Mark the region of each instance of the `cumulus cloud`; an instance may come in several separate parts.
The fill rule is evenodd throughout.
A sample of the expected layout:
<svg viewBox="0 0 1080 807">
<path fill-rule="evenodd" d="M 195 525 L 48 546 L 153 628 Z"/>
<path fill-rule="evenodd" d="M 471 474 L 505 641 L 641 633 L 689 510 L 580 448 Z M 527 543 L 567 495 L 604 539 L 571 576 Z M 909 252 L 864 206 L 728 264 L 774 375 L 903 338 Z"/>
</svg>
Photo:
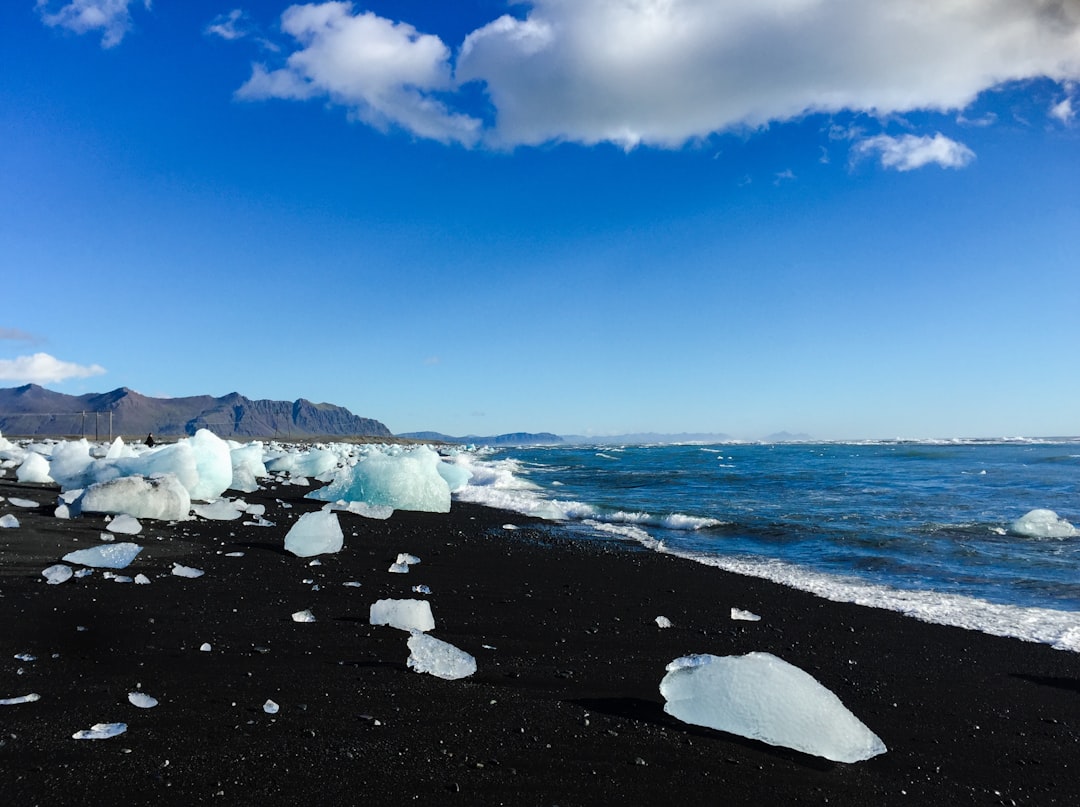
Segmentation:
<svg viewBox="0 0 1080 807">
<path fill-rule="evenodd" d="M 505 16 L 467 35 L 457 61 L 457 80 L 482 82 L 497 113 L 489 139 L 504 146 L 565 140 L 591 144 L 609 140 L 629 148 L 641 143 L 673 147 L 710 133 L 738 127 L 758 127 L 816 112 L 863 111 L 878 115 L 924 110 L 961 110 L 983 91 L 1005 82 L 1043 75 L 1059 81 L 1080 75 L 1080 5 L 1070 0 L 874 0 L 730 0 L 720 5 L 712 0 L 531 0 L 525 19 Z"/>
<path fill-rule="evenodd" d="M 88 366 L 62 361 L 46 353 L 36 353 L 31 355 L 18 357 L 14 359 L 0 359 L 0 381 L 44 384 L 64 381 L 71 378 L 84 378 L 104 374 L 106 369 L 96 364 Z"/>
<path fill-rule="evenodd" d="M 438 36 L 421 33 L 407 23 L 394 22 L 369 12 L 354 13 L 352 2 L 329 2 L 289 7 L 282 16 L 281 28 L 301 45 L 287 59 L 284 66 L 273 70 L 262 64 L 256 64 L 248 81 L 237 92 L 237 97 L 247 100 L 274 98 L 300 100 L 325 96 L 335 103 L 347 107 L 356 118 L 383 130 L 395 125 L 418 136 L 445 142 L 475 143 L 481 122 L 467 115 L 452 112 L 438 95 L 455 90 L 450 63 L 450 50 Z"/>
<path fill-rule="evenodd" d="M 1060 102 L 1052 106 L 1050 113 L 1051 117 L 1055 118 L 1065 125 L 1071 124 L 1077 114 L 1072 105 L 1072 99 L 1067 97 Z"/>
<path fill-rule="evenodd" d="M 36 7 L 43 21 L 47 26 L 65 28 L 77 34 L 100 30 L 102 34 L 102 47 L 110 48 L 119 44 L 132 25 L 132 21 L 129 8 L 136 0 L 72 0 L 53 12 L 49 9 L 55 5 L 52 0 L 36 0 Z M 144 8 L 150 9 L 152 0 L 143 0 Z"/>
<path fill-rule="evenodd" d="M 875 155 L 879 157 L 882 166 L 900 171 L 908 171 L 932 164 L 936 164 L 944 168 L 963 168 L 975 159 L 975 154 L 970 148 L 937 132 L 934 136 L 918 136 L 909 134 L 898 137 L 883 134 L 861 140 L 854 145 L 852 151 L 854 158 Z"/>
<path fill-rule="evenodd" d="M 230 41 L 245 37 L 247 33 L 245 14 L 241 9 L 234 9 L 226 14 L 222 14 L 215 18 L 205 29 L 205 34 L 214 35 Z"/>
</svg>

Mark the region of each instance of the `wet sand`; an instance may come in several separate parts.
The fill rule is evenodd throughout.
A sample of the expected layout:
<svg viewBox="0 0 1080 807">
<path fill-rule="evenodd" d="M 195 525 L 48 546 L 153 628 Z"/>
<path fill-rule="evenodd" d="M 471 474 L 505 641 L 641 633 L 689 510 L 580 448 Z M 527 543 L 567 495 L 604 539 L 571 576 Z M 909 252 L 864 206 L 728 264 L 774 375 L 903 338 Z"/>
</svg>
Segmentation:
<svg viewBox="0 0 1080 807">
<path fill-rule="evenodd" d="M 285 485 L 242 497 L 265 506 L 274 528 L 200 519 L 172 524 L 149 521 L 133 540 L 145 549 L 123 574 L 149 576 L 150 585 L 111 582 L 98 572 L 51 586 L 39 574 L 69 551 L 98 544 L 105 518 L 54 519 L 55 488 L 0 480 L 0 496 L 40 501 L 38 509 L 0 503 L 21 525 L 0 532 L 0 699 L 39 693 L 38 702 L 0 707 L 0 787 L 10 805 L 118 803 L 550 805 L 701 802 L 711 804 L 1076 804 L 1080 799 L 1080 654 L 918 621 L 893 613 L 828 600 L 621 544 L 574 540 L 552 525 L 481 507 L 456 503 L 449 515 L 398 512 L 386 522 L 340 513 L 346 548 L 315 565 L 283 551 L 283 538 L 293 519 L 323 504 L 301 498 L 308 488 Z M 739 654 L 766 650 L 811 673 L 886 743 L 888 753 L 861 763 L 841 764 L 682 723 L 665 714 L 658 686 L 668 662 L 687 653 Z M 368 625 L 368 608 L 376 599 L 412 597 L 415 584 L 429 585 L 436 636 L 476 656 L 479 671 L 467 680 L 445 681 L 407 669 L 406 632 Z M 103 741 L 75 741 L 72 733 L 111 721 L 127 723 L 126 733 Z M 400 551 L 422 559 L 407 575 L 387 572 Z M 161 701 L 153 710 L 133 707 L 126 695 L 139 688 Z M 194 580 L 169 574 L 174 562 L 206 571 Z M 732 606 L 760 614 L 761 622 L 731 621 Z M 291 613 L 310 608 L 317 621 L 297 624 Z M 262 710 L 268 698 L 281 706 L 274 716 Z M 662 614 L 674 627 L 656 627 Z"/>
</svg>

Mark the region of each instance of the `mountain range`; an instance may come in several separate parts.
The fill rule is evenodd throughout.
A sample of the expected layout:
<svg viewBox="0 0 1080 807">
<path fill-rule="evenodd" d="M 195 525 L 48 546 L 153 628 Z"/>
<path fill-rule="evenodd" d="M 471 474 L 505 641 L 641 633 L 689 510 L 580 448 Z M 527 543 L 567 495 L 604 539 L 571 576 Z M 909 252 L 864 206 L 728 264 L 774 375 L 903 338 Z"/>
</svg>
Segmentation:
<svg viewBox="0 0 1080 807">
<path fill-rule="evenodd" d="M 92 393 L 76 396 L 51 391 L 35 384 L 0 390 L 0 432 L 28 436 L 84 436 L 102 439 L 115 435 L 140 436 L 151 433 L 157 436 L 193 435 L 201 427 L 227 438 L 273 438 L 284 439 L 366 437 L 389 438 L 394 435 L 378 420 L 356 416 L 347 409 L 333 404 L 315 403 L 302 398 L 295 401 L 253 400 L 235 392 L 221 397 L 199 396 L 172 398 L 153 398 L 124 387 L 105 393 Z"/>
</svg>

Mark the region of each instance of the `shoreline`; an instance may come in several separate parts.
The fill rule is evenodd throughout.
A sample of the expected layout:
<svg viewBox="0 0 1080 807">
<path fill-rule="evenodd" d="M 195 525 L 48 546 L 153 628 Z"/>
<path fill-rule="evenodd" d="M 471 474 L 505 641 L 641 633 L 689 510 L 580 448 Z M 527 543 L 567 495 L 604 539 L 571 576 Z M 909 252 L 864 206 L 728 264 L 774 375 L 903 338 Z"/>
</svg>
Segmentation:
<svg viewBox="0 0 1080 807">
<path fill-rule="evenodd" d="M 346 548 L 314 565 L 281 549 L 290 521 L 323 505 L 302 498 L 309 488 L 284 484 L 240 497 L 266 506 L 272 528 L 217 521 L 145 522 L 142 534 L 128 538 L 145 548 L 124 574 L 146 573 L 151 585 L 112 583 L 100 571 L 53 587 L 39 573 L 70 550 L 96 545 L 105 518 L 54 519 L 55 488 L 0 479 L 0 496 L 39 500 L 40 508 L 0 507 L 20 520 L 19 528 L 0 530 L 0 699 L 38 692 L 41 701 L 0 707 L 0 782 L 18 804 L 74 804 L 103 789 L 136 803 L 287 802 L 406 804 L 419 799 L 466 804 L 601 804 L 624 798 L 644 804 L 703 798 L 736 805 L 766 798 L 788 803 L 892 804 L 941 803 L 1070 804 L 1074 798 L 1080 731 L 1080 653 L 919 621 L 895 612 L 827 600 L 809 593 L 632 546 L 575 540 L 548 522 L 456 501 L 449 515 L 398 512 L 385 523 L 339 512 Z M 658 686 L 667 662 L 689 653 L 737 654 L 768 651 L 812 674 L 885 742 L 887 754 L 847 766 L 680 722 L 664 713 Z M 417 584 L 428 585 L 436 626 L 431 634 L 474 655 L 479 671 L 460 681 L 445 681 L 407 669 L 406 632 L 368 625 L 368 606 L 378 598 L 408 598 Z M 127 733 L 107 740 L 76 742 L 73 732 L 113 721 L 128 723 Z M 407 575 L 386 571 L 401 551 L 422 559 Z M 139 684 L 160 706 L 137 710 L 126 698 Z M 169 573 L 174 561 L 206 571 L 189 580 Z M 759 614 L 761 622 L 731 621 L 732 606 Z M 290 614 L 310 608 L 317 621 L 296 624 Z M 275 716 L 261 709 L 268 698 L 281 705 Z M 670 618 L 673 628 L 657 628 L 656 616 Z"/>
</svg>

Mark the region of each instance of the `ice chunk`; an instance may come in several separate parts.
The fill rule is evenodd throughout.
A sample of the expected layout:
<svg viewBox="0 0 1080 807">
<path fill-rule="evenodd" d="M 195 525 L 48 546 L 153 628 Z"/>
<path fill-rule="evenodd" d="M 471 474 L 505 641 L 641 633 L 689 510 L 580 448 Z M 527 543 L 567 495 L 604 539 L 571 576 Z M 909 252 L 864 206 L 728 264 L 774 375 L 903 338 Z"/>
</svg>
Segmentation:
<svg viewBox="0 0 1080 807">
<path fill-rule="evenodd" d="M 672 627 L 672 623 L 667 617 L 663 616 L 658 616 L 654 619 L 656 623 L 659 628 L 668 628 Z"/>
<path fill-rule="evenodd" d="M 413 632 L 407 643 L 410 653 L 406 664 L 418 673 L 427 673 L 446 680 L 455 680 L 469 676 L 476 672 L 477 666 L 474 657 L 453 645 L 419 632 Z"/>
<path fill-rule="evenodd" d="M 241 502 L 236 502 L 226 499 L 220 499 L 208 504 L 196 504 L 192 506 L 192 511 L 197 515 L 206 519 L 224 521 L 235 520 L 245 513 L 247 507 Z"/>
<path fill-rule="evenodd" d="M 94 725 L 88 730 L 81 730 L 72 735 L 73 739 L 80 740 L 96 740 L 107 739 L 123 733 L 128 729 L 126 723 L 110 723 L 106 724 L 100 723 Z"/>
<path fill-rule="evenodd" d="M 761 620 L 760 616 L 749 611 L 740 609 L 732 606 L 730 613 L 730 617 L 732 620 L 743 621 L 752 621 L 756 622 Z"/>
<path fill-rule="evenodd" d="M 1043 538 L 1066 538 L 1080 535 L 1080 531 L 1069 522 L 1061 517 L 1054 511 L 1047 509 L 1034 509 L 1012 523 L 1010 527 L 1013 533 L 1026 537 Z"/>
<path fill-rule="evenodd" d="M 13 705 L 35 702 L 40 700 L 41 696 L 36 693 L 33 693 L 22 696 L 0 699 L 0 706 Z"/>
<path fill-rule="evenodd" d="M 421 561 L 419 557 L 406 553 L 399 553 L 396 560 L 396 563 L 407 565 L 409 566 L 419 564 Z"/>
<path fill-rule="evenodd" d="M 473 475 L 467 468 L 457 464 L 440 461 L 436 468 L 441 477 L 446 481 L 449 488 L 452 493 L 457 491 L 465 487 Z"/>
<path fill-rule="evenodd" d="M 316 621 L 315 617 L 310 610 L 305 609 L 301 611 L 295 612 L 291 615 L 293 621 L 295 622 L 308 623 Z"/>
<path fill-rule="evenodd" d="M 411 590 L 416 593 L 425 594 L 431 594 L 431 589 L 426 585 L 421 584 L 419 585 L 413 586 Z"/>
<path fill-rule="evenodd" d="M 174 562 L 171 572 L 174 575 L 187 578 L 197 578 L 203 576 L 204 571 L 196 568 L 182 565 Z"/>
<path fill-rule="evenodd" d="M 140 533 L 142 529 L 142 525 L 135 517 L 125 514 L 119 514 L 108 524 L 107 529 L 110 533 L 133 535 Z"/>
<path fill-rule="evenodd" d="M 451 501 L 449 485 L 438 472 L 439 456 L 429 448 L 420 447 L 391 454 L 374 449 L 353 467 L 341 469 L 331 484 L 307 495 L 312 498 L 328 501 L 358 501 L 373 505 L 382 505 L 401 510 L 437 512 L 449 512 Z"/>
<path fill-rule="evenodd" d="M 231 450 L 226 442 L 206 429 L 199 429 L 189 441 L 194 455 L 196 472 L 198 477 L 197 483 L 189 489 L 190 498 L 194 500 L 210 500 L 218 498 L 231 484 L 233 476 L 233 468 Z"/>
<path fill-rule="evenodd" d="M 142 692 L 135 691 L 128 694 L 128 699 L 131 704 L 139 708 L 147 709 L 155 707 L 159 704 L 158 700 Z"/>
<path fill-rule="evenodd" d="M 407 564 L 396 562 L 389 567 L 388 572 L 393 573 L 409 573 L 409 567 Z"/>
<path fill-rule="evenodd" d="M 18 528 L 20 524 L 17 518 L 11 514 L 6 514 L 0 518 L 0 528 Z"/>
<path fill-rule="evenodd" d="M 16 477 L 19 482 L 34 483 L 44 483 L 49 484 L 55 482 L 49 474 L 49 463 L 47 459 L 38 453 L 30 451 L 26 454 L 21 464 L 16 471 Z"/>
<path fill-rule="evenodd" d="M 151 583 L 150 579 L 145 575 L 139 572 L 134 578 L 134 583 L 138 585 L 146 585 Z"/>
<path fill-rule="evenodd" d="M 332 508 L 338 510 L 343 510 L 367 518 L 378 520 L 385 520 L 390 518 L 393 514 L 395 508 L 383 505 L 371 505 L 364 502 L 345 502 L 340 500 L 332 504 Z M 308 498 L 314 498 L 310 494 Z"/>
<path fill-rule="evenodd" d="M 126 514 L 136 518 L 148 518 L 160 520 L 185 520 L 191 508 L 191 500 L 187 490 L 176 476 L 163 475 L 148 479 L 140 476 L 129 476 L 89 485 L 74 505 L 82 512 Z"/>
<path fill-rule="evenodd" d="M 279 712 L 280 708 L 278 704 L 272 700 L 268 699 L 263 706 L 263 711 L 268 714 L 276 714 Z"/>
<path fill-rule="evenodd" d="M 370 606 L 369 620 L 371 625 L 387 625 L 403 630 L 425 632 L 433 629 L 435 625 L 429 602 L 425 600 L 409 599 L 400 600 L 390 599 L 381 599 Z"/>
<path fill-rule="evenodd" d="M 258 489 L 258 479 L 268 477 L 268 471 L 263 461 L 264 449 L 262 443 L 256 442 L 245 445 L 231 448 L 231 459 L 233 474 L 232 482 L 229 487 L 234 490 L 245 492 L 253 492 Z"/>
<path fill-rule="evenodd" d="M 40 506 L 37 501 L 21 498 L 11 497 L 7 500 L 14 506 L 22 508 L 36 508 Z"/>
<path fill-rule="evenodd" d="M 200 646 L 199 650 L 203 652 L 212 652 L 212 647 L 210 643 L 204 643 Z"/>
<path fill-rule="evenodd" d="M 75 551 L 63 556 L 63 560 L 71 563 L 98 568 L 121 569 L 126 568 L 144 548 L 136 544 L 124 542 L 120 543 L 106 544 L 82 550 Z"/>
<path fill-rule="evenodd" d="M 676 659 L 667 666 L 667 672 L 660 685 L 660 691 L 666 701 L 665 711 L 684 722 L 708 727 L 841 762 L 856 762 L 886 752 L 884 744 L 840 702 L 838 698 L 806 672 L 768 653 L 756 652 L 741 656 L 694 655 Z"/>
<path fill-rule="evenodd" d="M 336 514 L 327 510 L 322 510 L 302 515 L 291 528 L 285 537 L 285 549 L 300 557 L 311 557 L 319 554 L 339 552 L 343 546 L 343 533 Z"/>
</svg>

